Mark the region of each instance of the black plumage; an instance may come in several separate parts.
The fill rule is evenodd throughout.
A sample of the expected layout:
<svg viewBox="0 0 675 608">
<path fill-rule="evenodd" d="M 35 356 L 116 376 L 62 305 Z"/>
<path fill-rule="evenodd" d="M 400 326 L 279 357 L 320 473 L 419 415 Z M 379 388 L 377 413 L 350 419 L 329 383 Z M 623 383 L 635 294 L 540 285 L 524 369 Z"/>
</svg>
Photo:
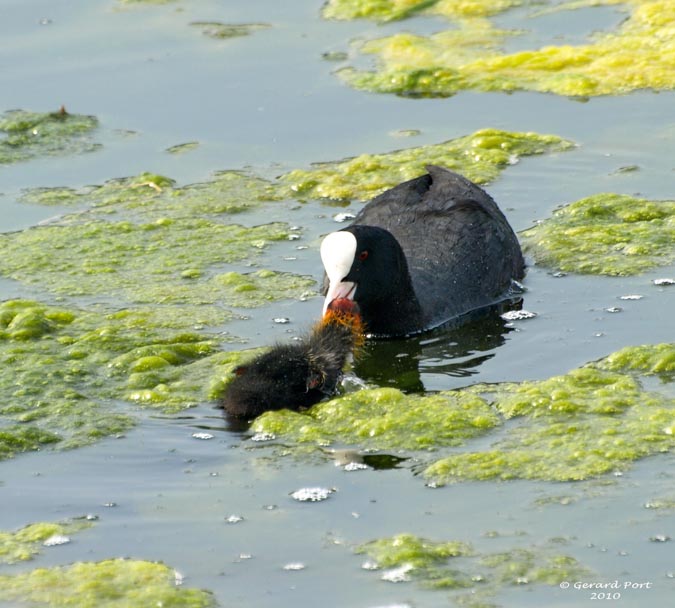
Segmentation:
<svg viewBox="0 0 675 608">
<path fill-rule="evenodd" d="M 517 238 L 505 217 L 492 198 L 478 186 L 462 176 L 441 167 L 429 166 L 427 174 L 401 184 L 381 194 L 365 206 L 346 230 L 356 237 L 356 252 L 351 268 L 343 280 L 357 283 L 353 296 L 359 307 L 367 332 L 383 336 L 406 335 L 435 327 L 469 312 L 486 307 L 513 296 L 513 282 L 523 278 L 525 265 Z"/>
<path fill-rule="evenodd" d="M 238 367 L 219 404 L 230 415 L 237 418 L 253 418 L 269 410 L 306 408 L 335 393 L 347 359 L 362 339 L 362 327 L 352 302 L 352 312 L 331 310 L 304 341 L 292 344 L 278 344 L 249 363 Z"/>
</svg>

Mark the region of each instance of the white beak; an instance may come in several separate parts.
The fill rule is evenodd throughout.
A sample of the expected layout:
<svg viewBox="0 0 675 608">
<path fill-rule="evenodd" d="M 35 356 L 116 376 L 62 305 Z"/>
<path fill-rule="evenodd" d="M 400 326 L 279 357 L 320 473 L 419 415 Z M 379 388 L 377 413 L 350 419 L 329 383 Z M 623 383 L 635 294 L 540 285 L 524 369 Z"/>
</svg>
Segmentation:
<svg viewBox="0 0 675 608">
<path fill-rule="evenodd" d="M 323 307 L 323 314 L 325 314 L 329 304 L 336 298 L 347 298 L 353 300 L 356 288 L 356 284 L 352 282 L 342 281 L 349 273 L 355 257 L 357 245 L 356 238 L 351 232 L 339 231 L 330 234 L 325 237 L 321 245 L 320 252 L 322 261 L 329 280 L 329 285 Z"/>
</svg>

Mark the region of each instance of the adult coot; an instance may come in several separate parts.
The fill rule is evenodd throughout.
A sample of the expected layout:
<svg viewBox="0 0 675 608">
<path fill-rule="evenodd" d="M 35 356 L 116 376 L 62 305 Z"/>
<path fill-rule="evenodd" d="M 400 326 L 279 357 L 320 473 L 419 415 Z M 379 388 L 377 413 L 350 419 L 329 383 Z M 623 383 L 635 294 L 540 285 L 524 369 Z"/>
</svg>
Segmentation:
<svg viewBox="0 0 675 608">
<path fill-rule="evenodd" d="M 394 187 L 375 198 L 362 209 L 348 228 L 327 235 L 321 244 L 321 256 L 327 277 L 324 312 L 335 298 L 351 298 L 357 303 L 367 331 L 376 336 L 404 336 L 438 326 L 467 313 L 513 297 L 514 281 L 524 277 L 524 261 L 517 237 L 493 199 L 477 185 L 452 171 L 436 166 L 427 166 L 428 173 Z"/>
<path fill-rule="evenodd" d="M 220 405 L 229 415 L 238 418 L 252 418 L 266 411 L 286 408 L 295 409 L 311 406 L 327 396 L 334 394 L 348 356 L 360 345 L 363 339 L 363 328 L 357 307 L 352 300 L 338 299 L 333 302 L 321 321 L 315 326 L 307 339 L 300 343 L 276 345 L 249 363 L 234 370 L 235 377 L 227 386 Z"/>
</svg>

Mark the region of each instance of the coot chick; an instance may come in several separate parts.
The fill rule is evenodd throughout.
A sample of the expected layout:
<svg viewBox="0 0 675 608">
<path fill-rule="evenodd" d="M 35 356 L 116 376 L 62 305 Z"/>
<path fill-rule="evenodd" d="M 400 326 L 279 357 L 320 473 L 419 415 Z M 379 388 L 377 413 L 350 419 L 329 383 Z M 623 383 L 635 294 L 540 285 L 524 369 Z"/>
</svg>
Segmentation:
<svg viewBox="0 0 675 608">
<path fill-rule="evenodd" d="M 517 237 L 493 199 L 482 189 L 467 179 L 442 167 L 427 166 L 427 174 L 401 184 L 377 196 L 360 211 L 350 226 L 326 236 L 321 245 L 321 255 L 327 277 L 324 311 L 335 298 L 350 298 L 357 303 L 367 331 L 376 336 L 405 336 L 436 327 L 465 314 L 514 297 L 515 282 L 523 278 L 525 265 Z"/>
<path fill-rule="evenodd" d="M 227 387 L 220 405 L 230 415 L 237 418 L 253 418 L 269 410 L 306 408 L 335 393 L 344 366 L 350 353 L 361 345 L 363 338 L 363 329 L 357 307 L 352 300 L 338 298 L 329 308 L 323 318 L 314 328 L 305 341 L 293 344 L 278 344 L 249 363 L 234 370 L 235 377 Z"/>
</svg>

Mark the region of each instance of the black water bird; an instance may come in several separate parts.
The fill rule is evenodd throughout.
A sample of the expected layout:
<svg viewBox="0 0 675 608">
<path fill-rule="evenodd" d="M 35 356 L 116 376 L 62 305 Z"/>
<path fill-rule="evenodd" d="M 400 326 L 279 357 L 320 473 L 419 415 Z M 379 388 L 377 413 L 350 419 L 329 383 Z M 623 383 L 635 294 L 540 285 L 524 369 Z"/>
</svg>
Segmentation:
<svg viewBox="0 0 675 608">
<path fill-rule="evenodd" d="M 334 299 L 350 299 L 357 302 L 367 333 L 380 337 L 406 336 L 439 326 L 468 313 L 514 298 L 520 290 L 517 282 L 523 278 L 525 265 L 517 237 L 494 200 L 482 189 L 464 177 L 441 167 L 429 166 L 427 174 L 401 184 L 383 193 L 364 206 L 349 227 L 325 236 L 321 246 L 321 255 L 326 273 L 324 312 Z"/>
<path fill-rule="evenodd" d="M 357 307 L 353 301 L 337 299 L 305 340 L 297 343 L 276 345 L 250 362 L 235 369 L 233 378 L 226 388 L 219 405 L 232 417 L 250 419 L 270 410 L 306 408 L 335 393 L 348 357 L 362 344 L 363 330 Z"/>
</svg>

